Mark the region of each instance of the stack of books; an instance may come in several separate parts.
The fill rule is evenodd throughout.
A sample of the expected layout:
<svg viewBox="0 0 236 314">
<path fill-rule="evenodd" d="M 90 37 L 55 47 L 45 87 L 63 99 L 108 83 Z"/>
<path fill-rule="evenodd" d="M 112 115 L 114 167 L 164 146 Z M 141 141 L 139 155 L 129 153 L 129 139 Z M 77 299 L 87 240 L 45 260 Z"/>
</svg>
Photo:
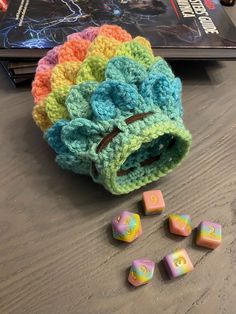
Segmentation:
<svg viewBox="0 0 236 314">
<path fill-rule="evenodd" d="M 236 60 L 236 31 L 235 27 L 218 0 L 98 0 L 0 0 L 0 60 L 1 64 L 14 84 L 19 85 L 31 81 L 34 75 L 39 58 L 45 55 L 49 49 L 64 42 L 69 34 L 80 31 L 88 26 L 99 26 L 103 24 L 117 24 L 124 28 L 134 36 L 143 36 L 149 39 L 156 54 L 164 57 L 169 60 Z"/>
<path fill-rule="evenodd" d="M 37 65 L 37 60 L 34 61 L 30 60 L 23 60 L 19 61 L 18 59 L 8 59 L 10 60 L 0 61 L 0 64 L 7 74 L 9 78 L 15 87 L 16 86 L 27 85 L 31 83 L 34 77 Z"/>
</svg>

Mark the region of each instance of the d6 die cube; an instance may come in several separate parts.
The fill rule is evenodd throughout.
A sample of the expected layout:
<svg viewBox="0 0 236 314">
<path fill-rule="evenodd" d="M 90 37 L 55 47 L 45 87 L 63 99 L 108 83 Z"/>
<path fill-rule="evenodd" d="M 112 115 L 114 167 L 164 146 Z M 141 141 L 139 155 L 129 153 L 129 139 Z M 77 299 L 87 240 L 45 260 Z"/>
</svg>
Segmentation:
<svg viewBox="0 0 236 314">
<path fill-rule="evenodd" d="M 125 211 L 123 211 L 119 216 L 114 218 L 112 221 L 112 225 L 113 237 L 119 240 L 126 242 L 131 242 L 133 241 L 142 234 L 142 229 L 141 225 L 140 216 L 137 214 L 131 212 Z"/>
<path fill-rule="evenodd" d="M 197 241 L 196 240 L 197 245 L 205 247 L 212 249 L 214 249 L 219 246 L 222 240 L 222 229 L 220 224 L 215 223 L 207 221 L 202 221 L 199 226 L 198 228 Z"/>
<path fill-rule="evenodd" d="M 132 264 L 129 275 L 128 280 L 133 286 L 137 287 L 139 286 L 147 283 L 152 279 L 155 267 L 155 263 L 153 261 L 144 259 L 140 259 L 138 260 L 134 260 L 132 263 Z"/>
<path fill-rule="evenodd" d="M 191 234 L 192 230 L 192 224 L 191 219 L 189 215 L 181 214 L 171 214 L 169 217 L 169 228 L 171 233 L 183 236 L 187 236 Z"/>
<path fill-rule="evenodd" d="M 193 270 L 195 268 L 194 267 L 185 249 L 180 249 L 164 257 L 163 261 L 166 269 L 170 277 L 171 278 L 175 278 L 185 274 Z"/>
<path fill-rule="evenodd" d="M 160 213 L 165 209 L 165 204 L 163 196 L 161 191 L 159 190 L 154 190 L 150 191 L 147 191 L 143 193 L 143 201 L 145 214 L 148 215 Z"/>
</svg>

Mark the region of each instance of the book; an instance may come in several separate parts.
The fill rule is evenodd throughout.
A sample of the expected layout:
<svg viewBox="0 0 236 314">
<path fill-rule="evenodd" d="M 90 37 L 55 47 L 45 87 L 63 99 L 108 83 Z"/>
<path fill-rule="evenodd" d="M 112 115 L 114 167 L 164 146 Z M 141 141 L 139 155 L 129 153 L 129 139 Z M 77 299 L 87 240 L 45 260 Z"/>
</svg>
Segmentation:
<svg viewBox="0 0 236 314">
<path fill-rule="evenodd" d="M 236 59 L 236 28 L 226 13 L 218 0 L 169 0 L 163 1 L 153 0 L 37 0 L 8 0 L 8 9 L 0 14 L 0 59 L 18 58 L 31 59 L 42 57 L 51 48 L 64 42 L 69 34 L 80 31 L 89 26 L 98 26 L 102 24 L 117 24 L 124 28 L 134 36 L 143 36 L 149 39 L 156 54 L 171 60 L 186 59 Z"/>
<path fill-rule="evenodd" d="M 27 73 L 23 71 L 24 72 L 15 73 L 13 68 L 11 68 L 11 64 L 7 61 L 1 61 L 0 64 L 8 76 L 10 80 L 10 81 L 15 87 L 22 86 L 30 85 L 34 77 L 34 76 L 36 68 L 35 66 L 33 73 Z M 21 71 L 19 70 L 21 69 L 17 68 L 18 71 Z"/>
</svg>

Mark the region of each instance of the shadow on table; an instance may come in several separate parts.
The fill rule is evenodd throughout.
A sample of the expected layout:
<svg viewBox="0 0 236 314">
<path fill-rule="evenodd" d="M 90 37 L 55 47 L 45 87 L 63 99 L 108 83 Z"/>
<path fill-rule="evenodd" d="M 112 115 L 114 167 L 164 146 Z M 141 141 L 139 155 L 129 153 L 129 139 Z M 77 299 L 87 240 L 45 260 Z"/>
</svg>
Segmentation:
<svg viewBox="0 0 236 314">
<path fill-rule="evenodd" d="M 207 61 L 201 60 L 203 61 L 173 61 L 169 62 L 175 75 L 179 77 L 183 80 L 185 86 L 186 85 L 190 85 L 194 82 L 196 81 L 198 85 L 217 85 L 221 83 L 221 79 L 215 75 L 210 75 L 209 72 L 214 71 L 220 69 L 224 67 L 223 63 L 215 61 Z"/>
</svg>

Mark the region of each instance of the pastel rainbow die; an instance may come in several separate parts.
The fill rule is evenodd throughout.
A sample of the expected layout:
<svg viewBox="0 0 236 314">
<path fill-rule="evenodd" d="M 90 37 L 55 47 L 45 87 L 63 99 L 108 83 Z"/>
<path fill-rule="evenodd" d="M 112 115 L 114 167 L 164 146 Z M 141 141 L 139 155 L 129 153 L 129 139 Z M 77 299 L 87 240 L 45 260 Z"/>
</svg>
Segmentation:
<svg viewBox="0 0 236 314">
<path fill-rule="evenodd" d="M 207 221 L 202 221 L 199 226 L 198 229 L 198 231 L 196 243 L 197 245 L 213 249 L 217 248 L 220 244 L 222 240 L 222 229 L 220 224 L 215 223 Z"/>
<path fill-rule="evenodd" d="M 169 217 L 169 228 L 171 233 L 186 237 L 190 235 L 192 231 L 192 223 L 191 218 L 189 215 L 183 214 L 171 214 Z"/>
<path fill-rule="evenodd" d="M 147 283 L 152 279 L 154 272 L 155 267 L 155 263 L 153 261 L 145 259 L 140 259 L 138 260 L 134 260 L 132 263 L 132 264 L 128 278 L 128 280 L 133 286 L 137 287 L 141 285 L 143 285 Z"/>
<path fill-rule="evenodd" d="M 126 242 L 132 242 L 142 234 L 142 230 L 140 216 L 137 214 L 131 212 L 125 211 L 123 211 L 120 215 L 112 219 L 112 227 L 113 237 L 116 239 Z"/>
<path fill-rule="evenodd" d="M 189 272 L 193 270 L 195 268 L 194 267 L 185 249 L 180 249 L 164 257 L 163 262 L 168 273 L 170 278 L 176 278 Z"/>
</svg>

